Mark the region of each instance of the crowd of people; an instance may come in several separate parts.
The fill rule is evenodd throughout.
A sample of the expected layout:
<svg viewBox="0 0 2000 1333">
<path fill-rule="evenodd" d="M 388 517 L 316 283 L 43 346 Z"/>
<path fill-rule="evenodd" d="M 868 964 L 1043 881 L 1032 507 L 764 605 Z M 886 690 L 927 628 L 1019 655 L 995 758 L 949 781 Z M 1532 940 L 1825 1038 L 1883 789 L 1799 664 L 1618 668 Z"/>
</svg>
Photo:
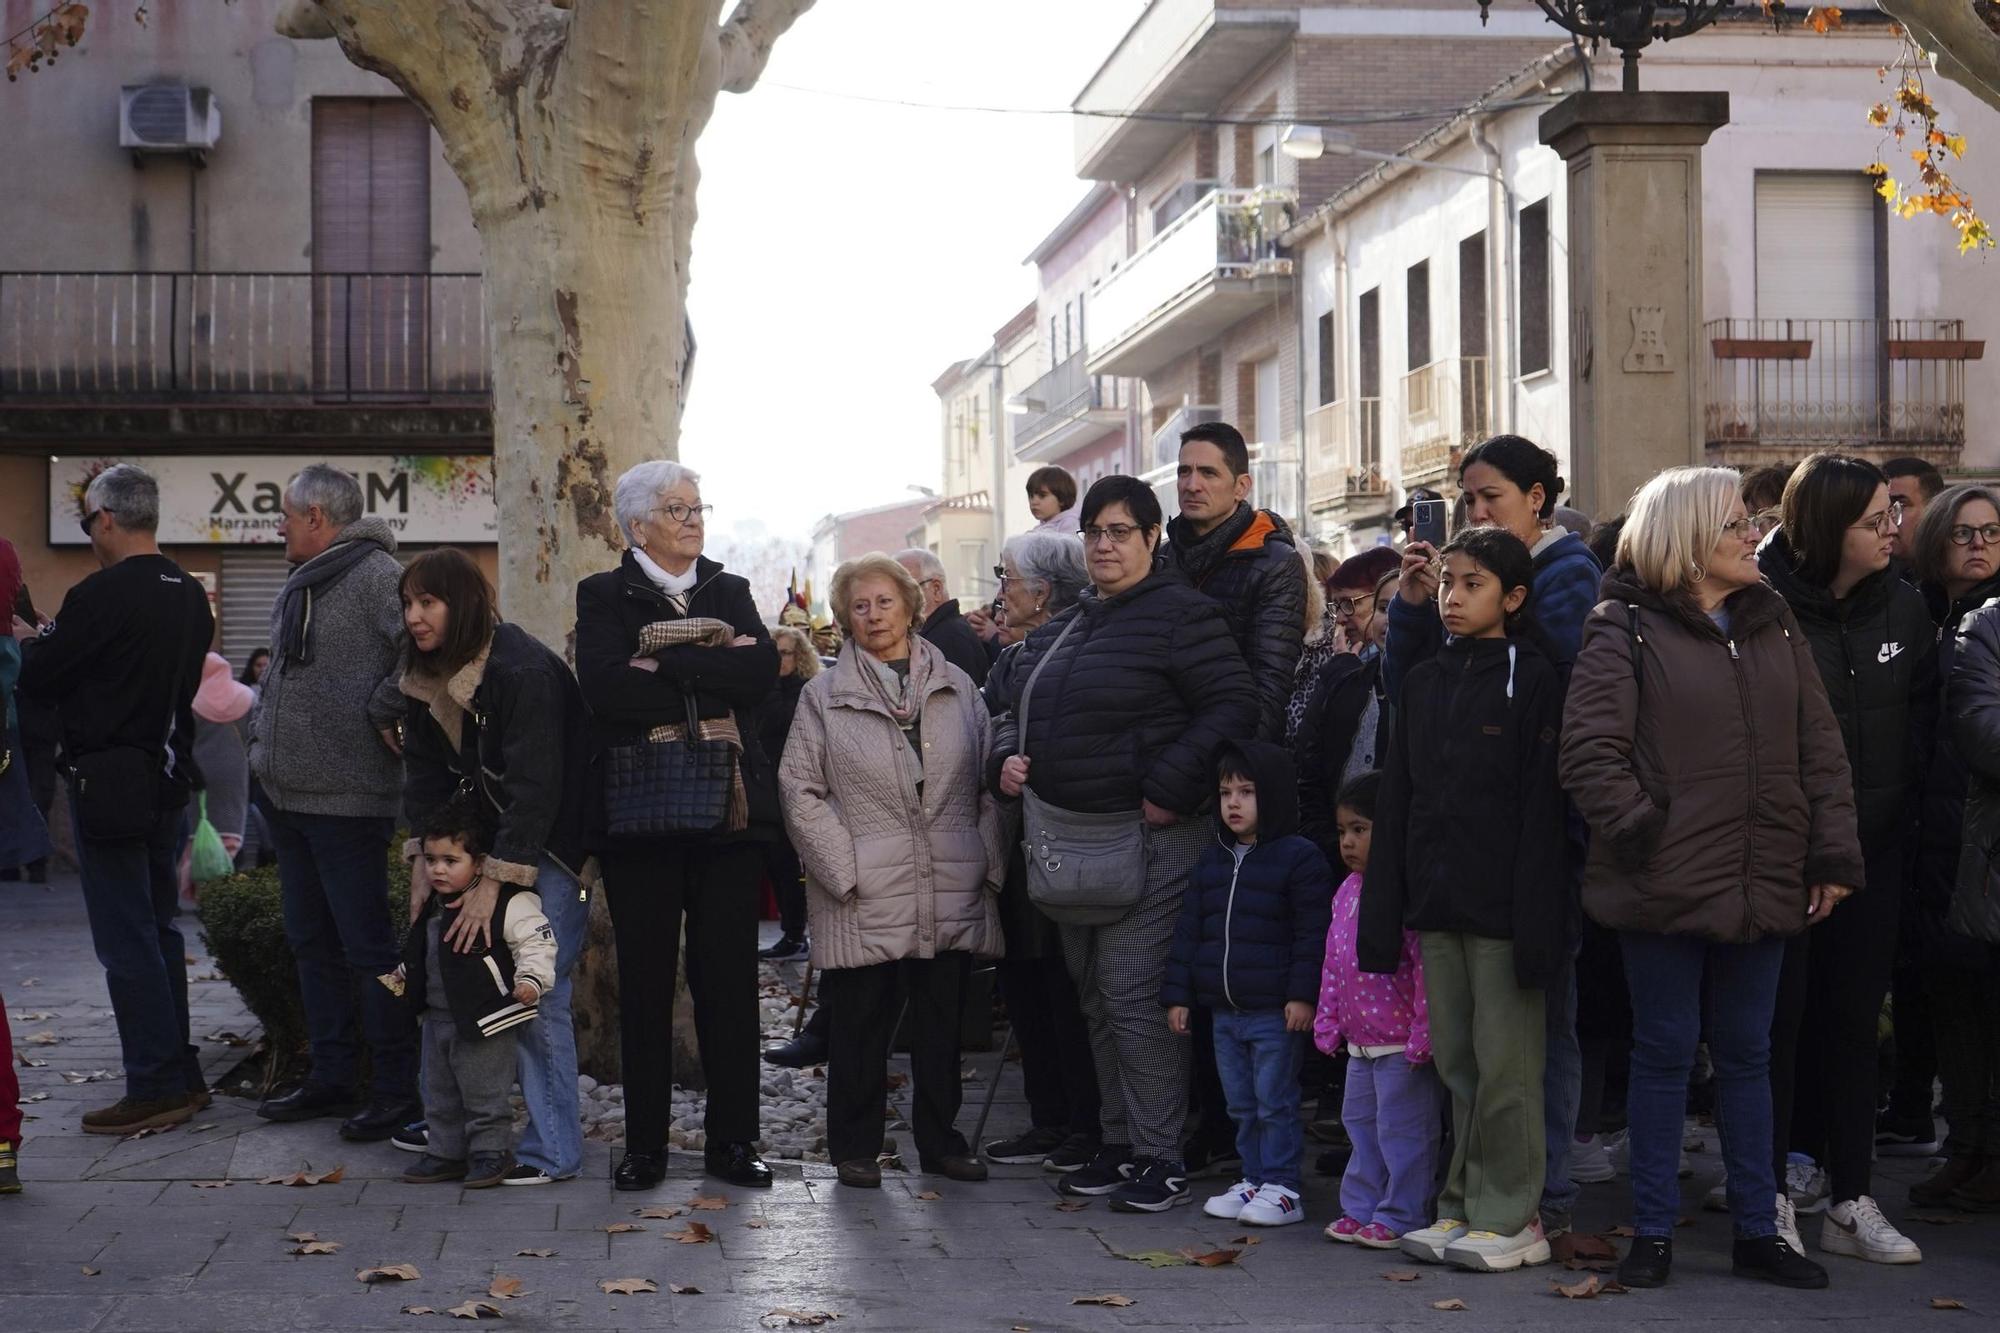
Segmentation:
<svg viewBox="0 0 2000 1333">
<path fill-rule="evenodd" d="M 790 612 L 768 628 L 746 582 L 708 557 L 700 477 L 673 461 L 641 463 L 615 484 L 623 557 L 577 587 L 573 666 L 500 613 L 478 564 L 448 548 L 403 563 L 347 473 L 310 465 L 283 492 L 287 580 L 262 669 L 231 679 L 198 585 L 157 548 L 158 487 L 130 464 L 92 480 L 81 519 L 103 569 L 73 588 L 53 622 L 17 613 L 0 681 L 58 719 L 84 896 L 125 1053 L 126 1095 L 83 1118 L 86 1131 L 124 1134 L 185 1121 L 208 1101 L 189 1039 L 178 874 L 194 790 L 233 857 L 253 828 L 275 856 L 310 1041 L 310 1075 L 259 1110 L 421 1152 L 406 1181 L 539 1186 L 575 1176 L 583 1161 L 569 985 L 601 887 L 615 939 L 626 1122 L 616 1188 L 649 1190 L 666 1175 L 680 969 L 705 1074 L 704 1170 L 745 1188 L 772 1182 L 759 1150 L 758 889 L 775 890 L 781 934 L 763 958 L 809 958 L 821 981 L 813 1023 L 766 1061 L 827 1066 L 826 1150 L 843 1186 L 879 1187 L 889 1052 L 901 1026 L 912 1059 L 909 1118 L 921 1172 L 978 1182 L 993 1163 L 1044 1166 L 1062 1191 L 1145 1213 L 1194 1202 L 1196 1175 L 1235 1180 L 1202 1209 L 1251 1226 L 1302 1222 L 1308 1168 L 1342 1174 L 1328 1240 L 1486 1272 L 1549 1262 L 1585 1185 L 1629 1173 L 1633 1238 L 1618 1275 L 1631 1288 L 1670 1280 L 1690 1114 L 1712 1114 L 1727 1174 L 1709 1201 L 1733 1217 L 1732 1272 L 1801 1289 L 1829 1285 L 1799 1219 L 1820 1212 L 1817 1253 L 1898 1265 L 1922 1260 L 1875 1193 L 1876 1153 L 1943 1157 L 1910 1201 L 1987 1212 L 2000 1200 L 2000 490 L 1944 484 L 1928 464 L 1819 453 L 1790 468 L 1670 468 L 1597 529 L 1564 508 L 1556 458 L 1524 438 L 1497 435 L 1462 455 L 1458 523 L 1446 541 L 1406 537 L 1335 562 L 1252 501 L 1248 448 L 1235 428 L 1210 422 L 1182 436 L 1173 518 L 1141 479 L 1038 470 L 1027 483 L 1038 525 L 1004 546 L 994 602 L 966 613 L 933 552 L 873 553 L 842 565 L 828 593 L 838 645 Z M 1021 1058 L 1031 1124 L 1012 1138 L 974 1145 L 959 1131 L 961 1018 L 974 959 L 992 959 Z M 38 865 L 34 796 L 17 766 L 0 769 L 0 864 Z M 398 826 L 413 870 L 408 932 L 390 920 L 387 871 Z M 506 1108 L 518 1083 L 528 1127 L 515 1143 Z M 0 1186 L 20 1132 L 0 1119 Z M 1309 1163 L 1309 1137 L 1349 1149 Z"/>
</svg>

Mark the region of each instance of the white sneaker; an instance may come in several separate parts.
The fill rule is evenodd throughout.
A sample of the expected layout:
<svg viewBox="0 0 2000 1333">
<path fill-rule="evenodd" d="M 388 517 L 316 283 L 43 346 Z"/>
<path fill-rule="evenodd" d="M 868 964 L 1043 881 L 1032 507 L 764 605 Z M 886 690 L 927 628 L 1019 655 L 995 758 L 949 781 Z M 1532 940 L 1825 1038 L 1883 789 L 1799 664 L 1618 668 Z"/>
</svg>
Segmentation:
<svg viewBox="0 0 2000 1333">
<path fill-rule="evenodd" d="M 1811 1162 L 1795 1160 L 1788 1162 L 1784 1184 L 1786 1191 L 1798 1212 L 1806 1214 L 1817 1213 L 1826 1210 L 1830 1189 L 1830 1178 L 1824 1169 Z"/>
<path fill-rule="evenodd" d="M 1305 1217 L 1299 1194 L 1286 1187 L 1273 1183 L 1266 1183 L 1256 1189 L 1254 1196 L 1243 1204 L 1236 1220 L 1246 1225 L 1263 1226 L 1280 1226 L 1303 1222 Z"/>
<path fill-rule="evenodd" d="M 1870 1196 L 1861 1196 L 1854 1201 L 1834 1204 L 1827 1208 L 1822 1227 L 1820 1244 L 1823 1251 L 1885 1264 L 1911 1264 L 1921 1262 L 1922 1256 L 1919 1246 L 1894 1228 Z"/>
<path fill-rule="evenodd" d="M 1551 1248 L 1538 1217 L 1519 1233 L 1509 1236 L 1483 1231 L 1471 1231 L 1448 1245 L 1444 1251 L 1444 1262 L 1473 1271 L 1494 1272 L 1512 1271 L 1523 1266 L 1547 1263 L 1551 1258 Z"/>
<path fill-rule="evenodd" d="M 1777 1234 L 1801 1257 L 1805 1257 L 1805 1246 L 1798 1228 L 1796 1211 L 1788 1195 L 1780 1191 L 1776 1198 L 1776 1222 Z"/>
<path fill-rule="evenodd" d="M 1245 1208 L 1259 1191 L 1255 1182 L 1244 1180 L 1236 1183 L 1225 1193 L 1212 1197 L 1205 1202 L 1203 1210 L 1206 1215 L 1223 1220 L 1236 1220 L 1241 1216 Z"/>
<path fill-rule="evenodd" d="M 1616 1174 L 1622 1176 L 1630 1176 L 1629 1129 L 1612 1136 L 1607 1141 L 1607 1155 Z M 1678 1178 L 1690 1179 L 1694 1173 L 1693 1165 L 1684 1148 L 1679 1154 L 1677 1172 Z"/>
<path fill-rule="evenodd" d="M 1469 1233 L 1469 1225 L 1462 1219 L 1443 1218 L 1435 1221 L 1429 1226 L 1404 1234 L 1400 1239 L 1401 1250 L 1413 1258 L 1432 1263 L 1445 1263 L 1444 1251 L 1447 1247 Z"/>
<path fill-rule="evenodd" d="M 1604 1136 L 1594 1134 L 1572 1142 L 1569 1163 L 1569 1176 L 1572 1181 L 1581 1184 L 1607 1183 L 1616 1177 Z"/>
<path fill-rule="evenodd" d="M 1704 1194 L 1703 1207 L 1706 1211 L 1726 1213 L 1731 1209 L 1728 1199 L 1728 1180 L 1726 1173 Z"/>
</svg>

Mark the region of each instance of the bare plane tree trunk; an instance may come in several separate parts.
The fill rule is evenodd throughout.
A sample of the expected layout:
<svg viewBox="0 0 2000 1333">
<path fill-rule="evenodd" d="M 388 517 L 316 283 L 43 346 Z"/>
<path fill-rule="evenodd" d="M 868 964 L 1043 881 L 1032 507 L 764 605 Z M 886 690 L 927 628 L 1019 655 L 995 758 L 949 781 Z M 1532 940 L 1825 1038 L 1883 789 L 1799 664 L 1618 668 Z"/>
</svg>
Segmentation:
<svg viewBox="0 0 2000 1333">
<path fill-rule="evenodd" d="M 500 522 L 500 592 L 504 616 L 572 656 L 575 583 L 614 564 L 623 548 L 610 490 L 620 472 L 645 458 L 675 458 L 684 397 L 685 305 L 698 179 L 695 146 L 720 92 L 752 88 L 776 41 L 814 0 L 738 0 L 724 23 L 721 0 L 291 0 L 278 25 L 287 36 L 335 38 L 353 63 L 389 78 L 427 112 L 466 191 L 482 241 L 494 383 L 494 450 Z M 580 1066 L 603 1078 L 617 1073 L 616 981 L 603 909 L 596 904 L 575 998 Z"/>
</svg>

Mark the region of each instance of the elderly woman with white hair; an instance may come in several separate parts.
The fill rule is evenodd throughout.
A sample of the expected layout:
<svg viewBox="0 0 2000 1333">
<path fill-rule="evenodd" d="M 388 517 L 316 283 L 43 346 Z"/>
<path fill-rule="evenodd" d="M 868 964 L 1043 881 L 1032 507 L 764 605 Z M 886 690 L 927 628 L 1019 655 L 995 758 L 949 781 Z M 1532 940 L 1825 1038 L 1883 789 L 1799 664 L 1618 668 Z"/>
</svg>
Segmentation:
<svg viewBox="0 0 2000 1333">
<path fill-rule="evenodd" d="M 959 1015 L 969 957 L 1003 952 L 997 900 L 1005 864 L 996 799 L 983 787 L 991 724 L 972 680 L 918 633 L 924 595 L 906 568 L 886 555 L 871 554 L 839 566 L 828 599 L 847 637 L 835 666 L 806 683 L 780 767 L 785 817 L 806 872 L 813 962 L 819 967 L 828 1031 L 827 1145 L 842 1185 L 877 1189 L 889 1049 L 897 1024 L 899 993 L 907 992 L 913 1074 L 911 1123 L 922 1170 L 962 1181 L 985 1180 L 987 1172 L 953 1124 L 960 1106 Z"/>
<path fill-rule="evenodd" d="M 577 589 L 576 670 L 592 718 L 593 834 L 608 898 L 621 984 L 620 1018 L 628 1148 L 613 1177 L 618 1190 L 651 1189 L 664 1177 L 673 1083 L 672 1038 L 678 943 L 685 918 L 687 980 L 707 1090 L 704 1143 L 706 1171 L 742 1187 L 768 1187 L 772 1174 L 753 1149 L 759 1135 L 757 917 L 764 845 L 778 834 L 775 768 L 760 739 L 760 715 L 778 690 L 779 659 L 746 582 L 703 554 L 707 514 L 696 473 L 672 461 L 640 463 L 620 477 L 613 492 L 617 518 L 629 544 L 616 569 L 585 578 Z"/>
</svg>

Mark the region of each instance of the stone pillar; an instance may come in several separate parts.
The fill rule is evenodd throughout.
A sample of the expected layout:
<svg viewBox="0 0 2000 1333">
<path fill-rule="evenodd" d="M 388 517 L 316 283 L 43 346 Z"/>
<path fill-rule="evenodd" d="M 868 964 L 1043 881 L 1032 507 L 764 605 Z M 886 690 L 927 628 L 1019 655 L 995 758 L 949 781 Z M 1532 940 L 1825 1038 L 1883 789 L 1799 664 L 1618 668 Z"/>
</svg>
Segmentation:
<svg viewBox="0 0 2000 1333">
<path fill-rule="evenodd" d="M 1633 491 L 1666 467 L 1703 462 L 1702 348 L 1701 147 L 1728 118 L 1727 93 L 1581 92 L 1558 103 L 1540 116 L 1540 138 L 1568 163 L 1568 236 L 1570 291 L 1571 503 L 1603 520 L 1625 511 Z"/>
</svg>

